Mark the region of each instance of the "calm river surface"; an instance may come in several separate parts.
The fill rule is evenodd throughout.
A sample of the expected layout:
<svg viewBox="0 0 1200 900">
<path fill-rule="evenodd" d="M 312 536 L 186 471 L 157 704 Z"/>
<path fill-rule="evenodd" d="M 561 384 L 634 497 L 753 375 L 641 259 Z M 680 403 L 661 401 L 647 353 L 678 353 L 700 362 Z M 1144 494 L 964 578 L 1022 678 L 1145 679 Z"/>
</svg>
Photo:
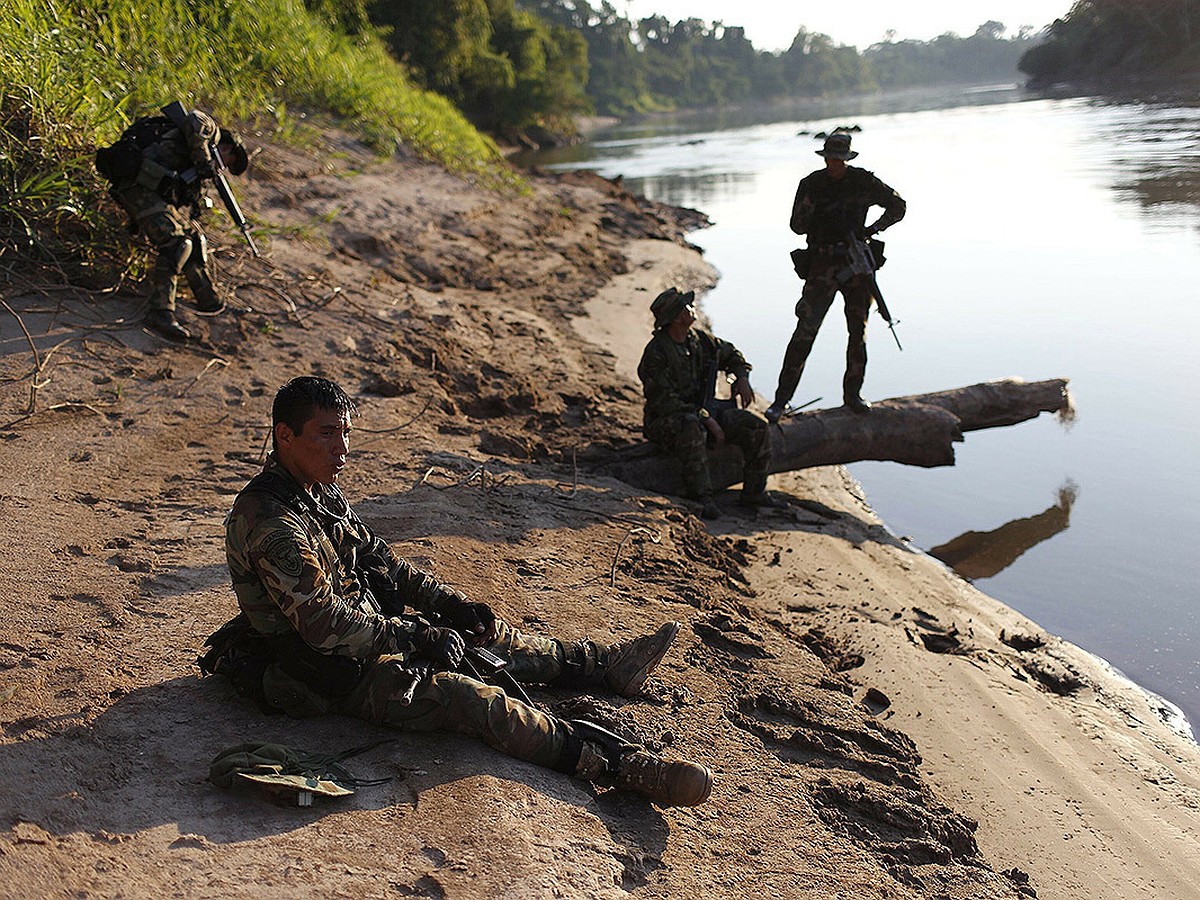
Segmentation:
<svg viewBox="0 0 1200 900">
<path fill-rule="evenodd" d="M 1006 377 L 1069 379 L 1078 415 L 1068 426 L 1047 415 L 1017 426 L 967 434 L 954 467 L 926 470 L 889 463 L 858 463 L 849 468 L 891 530 L 955 566 L 985 591 L 1104 659 L 1180 708 L 1200 727 L 1200 562 L 1194 545 L 1200 530 L 1200 402 L 1200 99 L 1035 98 L 1012 88 L 996 88 L 933 103 L 875 98 L 794 109 L 769 121 L 687 118 L 598 133 L 587 145 L 535 160 L 545 168 L 591 168 L 651 198 L 703 210 L 716 224 L 691 236 L 722 276 L 702 304 L 717 333 L 738 345 L 755 367 L 752 379 L 759 394 L 771 397 L 800 289 L 787 253 L 803 243 L 786 226 L 797 180 L 822 164 L 813 132 L 857 124 L 855 164 L 872 170 L 908 200 L 908 217 L 884 234 L 888 260 L 878 279 L 898 326 L 903 353 L 874 312 L 867 335 L 871 356 L 863 395 L 872 400 L 938 390 Z M 826 319 L 794 403 L 821 398 L 818 407 L 839 405 L 845 337 L 839 299 Z"/>
</svg>

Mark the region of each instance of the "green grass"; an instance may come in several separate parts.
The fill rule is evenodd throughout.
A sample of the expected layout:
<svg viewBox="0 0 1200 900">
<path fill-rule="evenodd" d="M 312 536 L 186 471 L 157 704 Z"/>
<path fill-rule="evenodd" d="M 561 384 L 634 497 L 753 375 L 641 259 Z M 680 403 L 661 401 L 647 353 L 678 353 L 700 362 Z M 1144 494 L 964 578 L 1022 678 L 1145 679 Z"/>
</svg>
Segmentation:
<svg viewBox="0 0 1200 900">
<path fill-rule="evenodd" d="M 87 267 L 95 252 L 120 253 L 121 239 L 110 232 L 98 210 L 104 187 L 91 166 L 95 147 L 111 143 L 131 120 L 175 99 L 213 112 L 219 121 L 247 123 L 282 140 L 300 140 L 306 116 L 331 117 L 385 156 L 402 145 L 454 172 L 472 175 L 492 185 L 519 184 L 492 141 L 477 131 L 446 98 L 415 88 L 375 34 L 348 36 L 305 9 L 302 0 L 5 0 L 0 6 L 0 243 L 55 264 L 69 256 Z"/>
</svg>

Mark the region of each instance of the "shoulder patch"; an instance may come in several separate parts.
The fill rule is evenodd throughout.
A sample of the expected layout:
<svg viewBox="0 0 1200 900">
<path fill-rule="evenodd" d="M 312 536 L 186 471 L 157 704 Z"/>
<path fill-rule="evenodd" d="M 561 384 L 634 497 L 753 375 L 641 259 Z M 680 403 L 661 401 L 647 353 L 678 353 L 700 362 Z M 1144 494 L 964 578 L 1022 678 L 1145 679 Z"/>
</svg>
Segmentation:
<svg viewBox="0 0 1200 900">
<path fill-rule="evenodd" d="M 262 546 L 262 558 L 283 575 L 295 578 L 299 577 L 303 570 L 304 563 L 302 553 L 296 542 L 295 536 L 284 530 L 278 530 L 273 532 L 267 537 Z"/>
</svg>

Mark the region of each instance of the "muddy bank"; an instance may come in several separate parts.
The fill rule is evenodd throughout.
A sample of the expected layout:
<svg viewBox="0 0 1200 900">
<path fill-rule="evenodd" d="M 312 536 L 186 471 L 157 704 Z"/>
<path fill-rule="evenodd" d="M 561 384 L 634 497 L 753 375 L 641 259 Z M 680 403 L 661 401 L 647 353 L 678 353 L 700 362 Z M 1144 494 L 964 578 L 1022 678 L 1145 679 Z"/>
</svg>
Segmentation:
<svg viewBox="0 0 1200 900">
<path fill-rule="evenodd" d="M 715 277 L 685 239 L 701 217 L 649 204 L 592 175 L 536 178 L 528 196 L 496 196 L 431 168 L 399 161 L 377 164 L 347 145 L 318 157 L 268 145 L 258 158 L 244 200 L 271 237 L 265 261 L 248 260 L 233 234 L 212 230 L 240 311 L 190 323 L 205 339 L 189 348 L 170 347 L 135 326 L 143 300 L 136 285 L 92 296 L 6 269 L 5 298 L 14 311 L 0 322 L 0 518 L 8 548 L 0 562 L 0 881 L 13 896 L 743 897 L 751 889 L 788 897 L 1072 897 L 1185 896 L 1195 881 L 1196 753 L 1155 722 L 1153 709 L 1067 647 L 889 536 L 839 468 L 778 479 L 789 510 L 705 526 L 683 503 L 589 475 L 588 458 L 636 439 L 641 399 L 629 372 L 649 327 L 644 308 L 663 285 Z M 345 488 L 363 516 L 400 551 L 530 631 L 613 640 L 638 634 L 671 617 L 685 628 L 643 698 L 597 697 L 592 711 L 667 753 L 702 760 L 718 773 L 712 801 L 696 809 L 663 811 L 504 757 L 456 735 L 397 735 L 354 721 L 267 718 L 194 668 L 198 646 L 235 608 L 223 561 L 221 521 L 233 496 L 260 465 L 274 388 L 301 372 L 338 378 L 361 406 Z M 394 738 L 354 759 L 352 772 L 392 781 L 312 810 L 283 810 L 207 783 L 207 763 L 221 748 L 260 737 L 327 753 Z M 534 699 L 558 705 L 573 695 L 547 688 Z"/>
</svg>

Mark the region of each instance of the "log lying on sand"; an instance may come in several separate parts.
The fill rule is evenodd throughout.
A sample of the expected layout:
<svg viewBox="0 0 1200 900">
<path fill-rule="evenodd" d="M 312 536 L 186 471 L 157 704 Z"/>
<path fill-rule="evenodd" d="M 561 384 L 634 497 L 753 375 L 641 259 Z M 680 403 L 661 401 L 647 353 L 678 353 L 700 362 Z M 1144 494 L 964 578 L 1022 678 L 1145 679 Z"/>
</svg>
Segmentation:
<svg viewBox="0 0 1200 900">
<path fill-rule="evenodd" d="M 1066 378 L 1032 382 L 1009 379 L 929 394 L 902 397 L 876 402 L 867 414 L 855 414 L 843 407 L 800 413 L 782 420 L 778 427 L 771 427 L 772 473 L 868 460 L 892 461 L 926 468 L 955 464 L 953 443 L 962 441 L 964 432 L 1015 424 L 1037 417 L 1041 412 L 1070 413 Z M 647 444 L 635 447 L 602 464 L 602 471 L 636 486 L 668 494 L 678 494 L 683 490 L 676 463 Z M 715 489 L 722 489 L 741 482 L 742 453 L 732 446 L 710 450 L 710 471 Z"/>
</svg>

